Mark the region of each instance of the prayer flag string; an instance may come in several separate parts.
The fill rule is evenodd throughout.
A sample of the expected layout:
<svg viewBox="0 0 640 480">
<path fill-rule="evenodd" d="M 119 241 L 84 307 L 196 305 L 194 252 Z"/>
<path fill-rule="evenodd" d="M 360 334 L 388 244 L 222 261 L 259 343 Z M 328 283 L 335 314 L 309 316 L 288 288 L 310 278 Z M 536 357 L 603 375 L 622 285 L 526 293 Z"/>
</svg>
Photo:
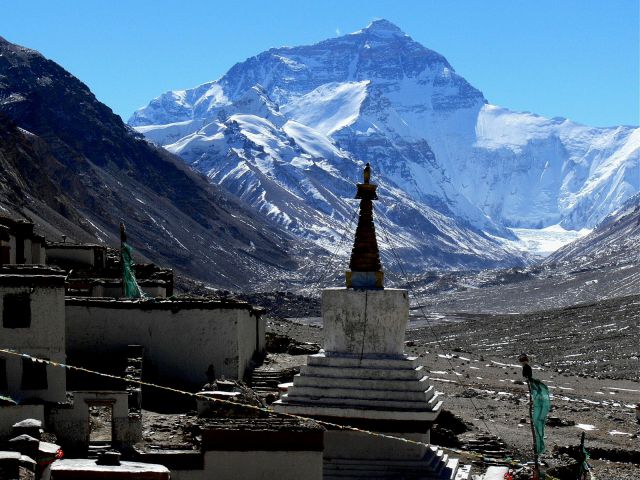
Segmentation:
<svg viewBox="0 0 640 480">
<path fill-rule="evenodd" d="M 179 394 L 237 407 L 263 412 L 271 415 L 313 422 L 322 425 L 343 430 L 349 430 L 372 436 L 398 441 L 427 448 L 431 448 L 430 444 L 409 439 L 363 429 L 347 425 L 338 424 L 326 421 L 283 412 L 277 412 L 269 408 L 240 403 L 230 400 L 216 398 L 201 394 L 178 389 L 171 387 L 152 383 L 137 379 L 120 376 L 88 369 L 83 367 L 76 366 L 44 359 L 10 349 L 0 348 L 0 353 L 16 356 L 60 368 L 79 371 L 108 378 L 173 392 Z M 483 455 L 473 452 L 447 447 L 446 450 L 471 457 L 482 459 Z M 513 467 L 522 465 L 521 463 L 506 459 L 503 463 Z M 547 474 L 547 480 L 557 480 Z"/>
</svg>

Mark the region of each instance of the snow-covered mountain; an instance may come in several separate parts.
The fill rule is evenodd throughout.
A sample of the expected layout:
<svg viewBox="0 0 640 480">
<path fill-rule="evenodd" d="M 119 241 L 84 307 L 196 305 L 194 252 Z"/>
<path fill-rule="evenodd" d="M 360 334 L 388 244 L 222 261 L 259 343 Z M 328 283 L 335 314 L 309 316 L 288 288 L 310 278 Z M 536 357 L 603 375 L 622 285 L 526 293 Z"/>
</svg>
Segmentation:
<svg viewBox="0 0 640 480">
<path fill-rule="evenodd" d="M 561 264 L 569 264 L 578 265 L 582 268 L 600 268 L 604 265 L 622 266 L 626 269 L 633 265 L 637 265 L 638 252 L 640 248 L 640 194 L 636 194 L 628 200 L 619 209 L 608 216 L 588 235 L 562 248 L 546 259 L 545 263 L 550 265 Z M 633 280 L 633 287 L 637 293 L 637 276 Z"/>
<path fill-rule="evenodd" d="M 420 45 L 387 20 L 378 20 L 358 32 L 308 46 L 273 48 L 234 66 L 220 79 L 189 90 L 166 92 L 135 113 L 128 122 L 148 138 L 169 150 L 294 233 L 328 246 L 335 245 L 354 211 L 353 184 L 358 178 L 363 160 L 371 163 L 381 186 L 380 218 L 393 243 L 413 252 L 418 263 L 433 258 L 431 266 L 462 266 L 515 263 L 519 259 L 503 240 L 515 238 L 507 227 L 540 228 L 558 224 L 569 229 L 590 228 L 639 190 L 640 129 L 631 127 L 591 128 L 567 120 L 514 112 L 488 104 L 483 94 L 458 75 L 443 56 Z"/>
<path fill-rule="evenodd" d="M 361 179 L 363 164 L 321 132 L 294 120 L 287 120 L 261 87 L 254 86 L 239 99 L 217 112 L 216 120 L 164 147 L 180 156 L 196 169 L 206 173 L 213 183 L 219 184 L 295 235 L 312 240 L 331 252 L 346 253 L 349 248 L 358 204 L 354 198 L 354 184 Z M 481 267 L 521 261 L 515 249 L 506 249 L 494 238 L 422 202 L 417 201 L 384 177 L 376 176 L 380 199 L 376 205 L 379 228 L 379 239 L 388 261 L 394 262 L 391 246 L 404 258 L 411 258 L 411 269 L 426 265 L 437 267 Z M 160 130 L 141 127 L 141 131 L 153 136 Z"/>
</svg>

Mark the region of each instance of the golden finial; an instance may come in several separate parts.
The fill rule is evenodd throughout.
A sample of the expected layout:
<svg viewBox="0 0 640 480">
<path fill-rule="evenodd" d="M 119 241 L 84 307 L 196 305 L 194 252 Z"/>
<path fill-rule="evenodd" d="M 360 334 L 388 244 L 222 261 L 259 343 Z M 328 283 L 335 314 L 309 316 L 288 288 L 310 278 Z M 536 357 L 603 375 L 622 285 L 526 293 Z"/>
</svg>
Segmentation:
<svg viewBox="0 0 640 480">
<path fill-rule="evenodd" d="M 364 183 L 366 184 L 370 184 L 371 168 L 369 163 L 366 163 L 363 174 L 364 178 Z"/>
</svg>

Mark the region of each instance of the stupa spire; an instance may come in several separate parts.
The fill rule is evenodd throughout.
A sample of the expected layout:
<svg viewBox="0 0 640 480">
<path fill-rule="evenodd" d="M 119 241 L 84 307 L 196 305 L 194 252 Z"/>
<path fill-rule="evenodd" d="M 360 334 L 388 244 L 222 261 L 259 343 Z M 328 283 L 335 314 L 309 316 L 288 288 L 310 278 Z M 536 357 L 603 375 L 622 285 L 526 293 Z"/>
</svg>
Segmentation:
<svg viewBox="0 0 640 480">
<path fill-rule="evenodd" d="M 350 270 L 346 272 L 346 288 L 378 289 L 383 288 L 383 275 L 373 219 L 373 201 L 378 198 L 376 193 L 377 185 L 370 183 L 371 173 L 371 168 L 368 162 L 363 170 L 363 183 L 357 184 L 356 199 L 360 199 L 359 217 L 349 265 Z"/>
<path fill-rule="evenodd" d="M 367 430 L 393 432 L 397 436 L 423 444 L 402 448 L 390 444 L 390 440 L 359 431 L 335 429 L 325 433 L 325 452 L 340 451 L 339 458 L 325 457 L 324 474 L 348 467 L 350 472 L 360 472 L 363 479 L 368 471 L 380 472 L 380 457 L 384 458 L 386 477 L 391 478 L 405 478 L 409 469 L 421 478 L 444 479 L 458 478 L 458 461 L 438 454 L 441 450 L 429 447 L 430 429 L 443 407 L 437 391 L 430 385 L 416 357 L 404 355 L 404 343 L 409 313 L 409 301 L 407 289 L 383 288 L 383 278 L 372 213 L 372 201 L 376 199 L 376 185 L 371 184 L 371 168 L 368 163 L 364 170 L 363 183 L 357 185 L 356 198 L 360 199 L 360 212 L 350 263 L 350 270 L 346 272 L 347 288 L 326 288 L 322 292 L 323 351 L 307 356 L 307 363 L 285 393 L 272 405 L 276 412 L 310 417 Z"/>
</svg>

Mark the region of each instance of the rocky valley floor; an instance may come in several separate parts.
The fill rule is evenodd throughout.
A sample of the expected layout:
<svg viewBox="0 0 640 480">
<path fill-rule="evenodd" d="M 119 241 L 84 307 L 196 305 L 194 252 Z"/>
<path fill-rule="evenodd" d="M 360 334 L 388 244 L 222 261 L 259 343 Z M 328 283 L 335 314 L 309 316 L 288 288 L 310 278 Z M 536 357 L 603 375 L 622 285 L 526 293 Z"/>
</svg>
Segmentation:
<svg viewBox="0 0 640 480">
<path fill-rule="evenodd" d="M 455 316 L 456 320 L 443 323 L 425 322 L 407 330 L 405 353 L 419 357 L 429 372 L 430 380 L 443 395 L 446 410 L 461 418 L 470 430 L 457 436 L 457 441 L 469 445 L 481 438 L 499 437 L 505 443 L 502 455 L 525 461 L 530 458 L 531 433 L 528 421 L 527 393 L 517 358 L 524 351 L 531 357 L 535 376 L 547 384 L 553 395 L 546 433 L 547 452 L 543 458 L 551 473 L 563 478 L 562 466 L 571 463 L 565 447 L 579 444 L 581 432 L 586 431 L 586 447 L 591 453 L 594 472 L 598 479 L 640 479 L 640 426 L 636 420 L 635 406 L 640 400 L 640 296 L 628 296 L 595 303 L 525 314 L 499 315 L 476 315 L 468 313 Z M 301 342 L 322 343 L 322 327 L 281 319 L 270 319 L 267 331 Z M 306 355 L 277 354 L 270 357 L 262 369 L 275 370 L 286 369 L 305 363 Z"/>
</svg>

